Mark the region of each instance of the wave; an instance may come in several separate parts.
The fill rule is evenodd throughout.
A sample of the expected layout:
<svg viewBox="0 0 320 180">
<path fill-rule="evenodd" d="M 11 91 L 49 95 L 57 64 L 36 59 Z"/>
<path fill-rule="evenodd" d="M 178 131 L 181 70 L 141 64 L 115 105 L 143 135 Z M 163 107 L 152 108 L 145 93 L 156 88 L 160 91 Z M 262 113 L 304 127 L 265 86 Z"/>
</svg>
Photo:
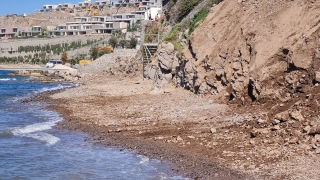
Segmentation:
<svg viewBox="0 0 320 180">
<path fill-rule="evenodd" d="M 14 78 L 0 78 L 0 81 L 16 81 L 18 79 Z"/>
<path fill-rule="evenodd" d="M 27 134 L 23 136 L 26 137 L 27 137 L 35 139 L 50 145 L 54 145 L 55 144 L 59 141 L 61 140 L 59 138 L 47 133 L 42 132 L 38 132 L 38 133 Z"/>
<path fill-rule="evenodd" d="M 52 128 L 56 123 L 60 121 L 61 120 L 57 120 L 55 121 L 51 121 L 42 123 L 38 123 L 26 126 L 21 128 L 17 128 L 11 131 L 14 135 L 21 135 L 31 133 L 47 130 L 52 129 Z"/>
<path fill-rule="evenodd" d="M 37 123 L 25 126 L 26 127 L 18 127 L 12 130 L 11 129 L 11 134 L 15 136 L 27 137 L 35 139 L 50 145 L 53 145 L 60 140 L 59 138 L 47 133 L 41 131 L 49 130 L 53 128 L 52 127 L 56 125 L 56 123 L 62 120 L 62 118 L 58 117 L 50 117 L 50 113 L 49 115 L 47 114 L 50 121 L 49 122 Z"/>
<path fill-rule="evenodd" d="M 145 163 L 149 161 L 149 158 L 145 156 L 141 155 L 137 155 L 138 158 L 140 158 L 140 162 L 137 164 L 140 166 Z"/>
<path fill-rule="evenodd" d="M 73 85 L 68 85 L 64 84 L 66 85 L 60 84 L 58 86 L 49 88 L 46 87 L 39 90 L 34 93 L 40 93 L 48 91 L 57 90 L 67 88 L 75 86 Z"/>
</svg>

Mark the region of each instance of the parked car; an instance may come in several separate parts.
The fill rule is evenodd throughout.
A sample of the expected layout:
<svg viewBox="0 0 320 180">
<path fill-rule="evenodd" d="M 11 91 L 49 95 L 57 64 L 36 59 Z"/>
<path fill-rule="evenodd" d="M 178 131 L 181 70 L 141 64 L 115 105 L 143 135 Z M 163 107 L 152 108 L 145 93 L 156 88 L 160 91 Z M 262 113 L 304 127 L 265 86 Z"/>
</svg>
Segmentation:
<svg viewBox="0 0 320 180">
<path fill-rule="evenodd" d="M 47 64 L 46 63 L 46 68 L 52 68 L 57 64 L 62 64 L 62 61 L 60 60 L 49 60 Z"/>
</svg>

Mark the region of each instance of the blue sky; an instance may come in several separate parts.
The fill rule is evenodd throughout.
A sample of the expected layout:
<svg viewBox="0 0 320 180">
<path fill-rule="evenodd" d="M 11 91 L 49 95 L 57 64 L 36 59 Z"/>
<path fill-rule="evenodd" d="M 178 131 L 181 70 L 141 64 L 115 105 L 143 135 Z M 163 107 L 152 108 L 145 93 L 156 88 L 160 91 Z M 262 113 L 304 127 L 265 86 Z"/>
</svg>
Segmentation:
<svg viewBox="0 0 320 180">
<path fill-rule="evenodd" d="M 82 2 L 85 0 L 0 0 L 0 15 L 13 14 L 21 14 L 26 13 L 28 14 L 33 12 L 38 9 L 41 9 L 44 4 L 54 4 L 67 3 L 71 3 L 78 4 L 78 2 Z M 96 0 L 92 0 L 92 2 L 96 2 Z M 114 1 L 116 0 L 112 0 Z"/>
</svg>

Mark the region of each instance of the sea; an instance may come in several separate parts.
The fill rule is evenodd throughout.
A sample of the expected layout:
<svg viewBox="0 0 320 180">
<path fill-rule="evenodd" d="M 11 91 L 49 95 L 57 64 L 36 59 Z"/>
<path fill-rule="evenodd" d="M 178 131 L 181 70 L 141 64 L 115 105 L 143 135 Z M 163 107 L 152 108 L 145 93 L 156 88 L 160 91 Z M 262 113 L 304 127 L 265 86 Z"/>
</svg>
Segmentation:
<svg viewBox="0 0 320 180">
<path fill-rule="evenodd" d="M 75 132 L 53 128 L 56 123 L 63 120 L 58 113 L 51 111 L 45 109 L 43 104 L 33 102 L 29 103 L 21 103 L 22 99 L 29 98 L 41 92 L 73 86 L 72 84 L 50 83 L 46 83 L 30 81 L 28 77 L 18 76 L 8 76 L 9 72 L 0 70 L 0 180 L 79 180 L 83 179 L 94 180 L 99 179 L 122 180 L 133 180 L 188 179 L 172 173 L 169 165 L 158 160 L 139 155 L 131 151 L 122 151 L 117 147 L 96 146 L 93 142 L 87 141 L 88 135 L 84 133 Z"/>
</svg>

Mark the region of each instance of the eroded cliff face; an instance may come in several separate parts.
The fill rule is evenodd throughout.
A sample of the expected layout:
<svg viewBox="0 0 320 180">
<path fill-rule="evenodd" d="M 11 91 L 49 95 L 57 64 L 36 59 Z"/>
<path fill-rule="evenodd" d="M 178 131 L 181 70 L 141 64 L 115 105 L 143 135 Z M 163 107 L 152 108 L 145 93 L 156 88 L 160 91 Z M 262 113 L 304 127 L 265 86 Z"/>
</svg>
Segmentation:
<svg viewBox="0 0 320 180">
<path fill-rule="evenodd" d="M 163 74 L 171 74 L 175 83 L 197 93 L 212 94 L 220 95 L 229 99 L 236 99 L 247 101 L 276 97 L 281 100 L 288 98 L 297 92 L 305 92 L 318 80 L 315 75 L 320 67 L 320 1 L 312 0 L 286 1 L 226 0 L 213 8 L 212 7 L 208 16 L 191 35 L 189 44 L 184 50 L 184 57 L 178 61 L 172 52 L 170 64 L 174 64 L 170 70 L 161 67 L 163 60 L 160 47 L 158 53 L 159 71 Z"/>
</svg>

